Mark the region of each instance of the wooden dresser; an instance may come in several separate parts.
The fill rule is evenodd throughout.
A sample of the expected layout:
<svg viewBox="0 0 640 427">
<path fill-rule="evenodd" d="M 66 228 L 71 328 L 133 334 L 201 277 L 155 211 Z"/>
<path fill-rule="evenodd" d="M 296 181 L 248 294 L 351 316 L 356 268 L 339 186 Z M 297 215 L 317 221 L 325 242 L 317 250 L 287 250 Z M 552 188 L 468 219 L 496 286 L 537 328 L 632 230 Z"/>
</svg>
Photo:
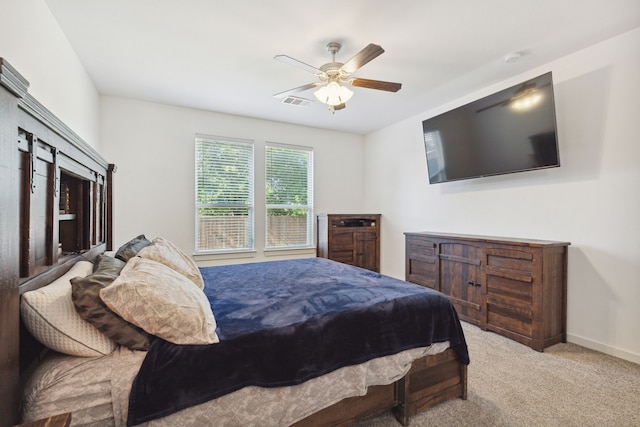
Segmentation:
<svg viewBox="0 0 640 427">
<path fill-rule="evenodd" d="M 419 232 L 415 233 L 405 233 L 406 253 L 405 280 L 441 291 L 451 299 L 461 319 L 487 330 L 493 331 L 540 351 L 549 346 L 566 340 L 567 274 L 567 254 L 570 243 L 562 242 L 442 233 Z"/>
<path fill-rule="evenodd" d="M 368 269 L 376 272 L 380 272 L 380 214 L 343 215 L 331 214 L 318 214 L 317 219 L 317 256 Z"/>
</svg>

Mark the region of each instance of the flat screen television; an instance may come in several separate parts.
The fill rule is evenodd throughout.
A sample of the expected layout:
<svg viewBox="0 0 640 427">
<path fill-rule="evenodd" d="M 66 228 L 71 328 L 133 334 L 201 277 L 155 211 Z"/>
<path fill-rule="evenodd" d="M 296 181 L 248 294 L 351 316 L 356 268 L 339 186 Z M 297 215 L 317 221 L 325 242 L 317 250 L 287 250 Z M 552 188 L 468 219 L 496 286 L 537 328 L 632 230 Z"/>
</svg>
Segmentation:
<svg viewBox="0 0 640 427">
<path fill-rule="evenodd" d="M 426 120 L 422 122 L 429 180 L 430 184 L 560 166 L 558 150 L 552 76 L 550 72 Z"/>
</svg>

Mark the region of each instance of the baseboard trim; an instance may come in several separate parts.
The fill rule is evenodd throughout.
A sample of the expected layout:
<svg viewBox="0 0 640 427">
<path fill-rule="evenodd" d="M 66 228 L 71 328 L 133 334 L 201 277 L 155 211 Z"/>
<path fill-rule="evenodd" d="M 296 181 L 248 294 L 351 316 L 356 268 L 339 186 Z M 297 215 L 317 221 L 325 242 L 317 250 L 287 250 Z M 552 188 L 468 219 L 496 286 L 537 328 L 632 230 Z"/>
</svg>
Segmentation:
<svg viewBox="0 0 640 427">
<path fill-rule="evenodd" d="M 575 344 L 610 355 L 616 357 L 635 363 L 640 364 L 640 354 L 630 352 L 595 341 L 573 334 L 567 334 L 567 341 L 571 343 Z"/>
</svg>

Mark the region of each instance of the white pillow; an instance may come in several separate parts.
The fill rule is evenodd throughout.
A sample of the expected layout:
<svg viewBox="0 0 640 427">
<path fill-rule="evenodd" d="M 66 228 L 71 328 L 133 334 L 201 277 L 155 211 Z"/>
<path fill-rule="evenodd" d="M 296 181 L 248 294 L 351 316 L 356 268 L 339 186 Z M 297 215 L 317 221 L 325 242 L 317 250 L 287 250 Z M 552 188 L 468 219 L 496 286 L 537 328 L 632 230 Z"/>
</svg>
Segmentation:
<svg viewBox="0 0 640 427">
<path fill-rule="evenodd" d="M 183 275 L 159 262 L 135 256 L 129 260 L 116 279 L 107 287 L 100 290 L 100 297 L 109 308 L 127 321 L 143 329 L 148 333 L 176 344 L 210 344 L 219 342 L 216 332 L 216 322 L 208 300 L 205 294 Z"/>
<path fill-rule="evenodd" d="M 93 272 L 93 263 L 86 261 L 79 261 L 65 274 L 50 284 L 37 290 L 25 292 L 21 299 L 21 315 L 27 329 L 39 342 L 56 351 L 71 355 L 88 357 L 106 355 L 115 350 L 116 344 L 90 324 L 78 315 L 71 297 L 72 291 L 70 280 L 76 277 L 85 277 Z"/>
<path fill-rule="evenodd" d="M 196 284 L 200 289 L 204 289 L 204 283 L 200 272 L 194 260 L 185 254 L 174 244 L 163 238 L 159 237 L 153 240 L 152 244 L 142 249 L 138 252 L 137 256 L 159 262 L 184 275 Z"/>
</svg>

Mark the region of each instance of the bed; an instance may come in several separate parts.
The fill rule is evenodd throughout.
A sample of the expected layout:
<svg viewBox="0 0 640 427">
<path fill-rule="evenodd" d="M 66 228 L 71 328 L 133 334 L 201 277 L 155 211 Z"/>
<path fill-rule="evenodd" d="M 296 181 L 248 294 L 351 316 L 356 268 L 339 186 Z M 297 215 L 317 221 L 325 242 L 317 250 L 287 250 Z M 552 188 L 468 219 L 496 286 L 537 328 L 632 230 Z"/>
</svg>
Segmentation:
<svg viewBox="0 0 640 427">
<path fill-rule="evenodd" d="M 403 295 L 415 295 L 418 300 L 431 291 L 415 285 L 323 259 L 311 259 L 296 264 L 282 276 L 281 262 L 244 266 L 242 273 L 225 266 L 198 270 L 204 281 L 194 294 L 204 295 L 213 318 L 208 317 L 204 343 L 175 343 L 160 337 L 164 332 L 141 329 L 148 337 L 148 350 L 143 341 L 129 347 L 108 338 L 100 354 L 71 355 L 43 346 L 20 321 L 20 308 L 29 298 L 25 294 L 55 287 L 76 277 L 90 277 L 101 262 L 114 257 L 103 254 L 111 249 L 113 174 L 116 170 L 27 93 L 28 82 L 4 60 L 0 59 L 0 111 L 4 115 L 0 130 L 2 182 L 0 288 L 0 368 L 3 379 L 0 389 L 0 413 L 10 415 L 0 421 L 1 426 L 72 411 L 72 425 L 205 425 L 215 418 L 222 425 L 263 425 L 269 413 L 268 425 L 345 425 L 392 408 L 399 422 L 406 426 L 411 415 L 454 397 L 466 398 L 466 346 L 455 311 L 439 323 L 416 307 L 402 305 Z M 206 360 L 216 356 L 219 363 L 230 363 L 235 353 L 218 350 L 249 341 L 251 350 L 242 350 L 242 364 L 252 369 L 270 354 L 279 359 L 298 352 L 305 357 L 281 363 L 264 363 L 267 370 L 229 369 L 248 375 L 240 380 L 195 374 L 203 371 L 189 369 L 201 360 L 181 352 L 187 347 L 200 349 Z M 274 295 L 258 297 L 246 288 L 241 299 L 221 290 L 220 277 L 245 279 L 225 285 L 227 290 L 255 280 L 269 270 L 273 284 L 297 275 L 304 278 L 290 285 L 288 295 L 276 295 L 288 315 L 274 314 Z M 344 350 L 363 335 L 354 325 L 360 321 L 366 325 L 394 307 L 412 316 L 394 316 L 395 324 L 367 328 L 389 327 L 387 334 L 370 334 L 359 347 L 375 347 L 372 353 Z M 350 310 L 354 293 L 333 285 L 349 275 L 362 276 L 372 287 L 384 282 L 388 293 L 371 298 L 357 297 L 366 306 Z M 296 299 L 302 283 L 317 285 L 323 290 L 310 306 L 305 299 Z M 68 188 L 60 185 L 65 182 L 80 211 L 70 214 L 62 210 Z M 259 337 L 251 318 L 269 326 L 267 335 Z M 442 312 L 448 311 L 448 300 L 432 293 Z M 123 265 L 143 264 L 138 250 Z M 294 322 L 312 334 L 302 335 L 289 329 Z M 337 342 L 337 347 L 322 354 L 326 340 Z M 192 382 L 182 389 L 178 380 L 187 374 Z M 262 305 L 246 304 L 249 296 L 263 300 Z M 425 325 L 423 334 L 401 334 Z M 139 391 L 175 391 L 174 395 L 163 392 L 146 396 Z M 320 300 L 328 311 L 314 313 Z M 271 349 L 257 350 L 255 342 L 265 343 Z M 220 389 L 208 389 L 212 382 L 224 383 Z M 330 337 L 331 331 L 350 332 Z M 339 327 L 318 329 L 324 323 Z M 213 348 L 223 356 L 205 353 Z M 126 323 L 138 328 L 138 320 Z M 262 315 L 251 310 L 261 306 Z M 125 281 L 119 273 L 113 280 Z M 90 335 L 98 330 L 90 325 Z M 290 320 L 301 314 L 301 320 Z"/>
</svg>

